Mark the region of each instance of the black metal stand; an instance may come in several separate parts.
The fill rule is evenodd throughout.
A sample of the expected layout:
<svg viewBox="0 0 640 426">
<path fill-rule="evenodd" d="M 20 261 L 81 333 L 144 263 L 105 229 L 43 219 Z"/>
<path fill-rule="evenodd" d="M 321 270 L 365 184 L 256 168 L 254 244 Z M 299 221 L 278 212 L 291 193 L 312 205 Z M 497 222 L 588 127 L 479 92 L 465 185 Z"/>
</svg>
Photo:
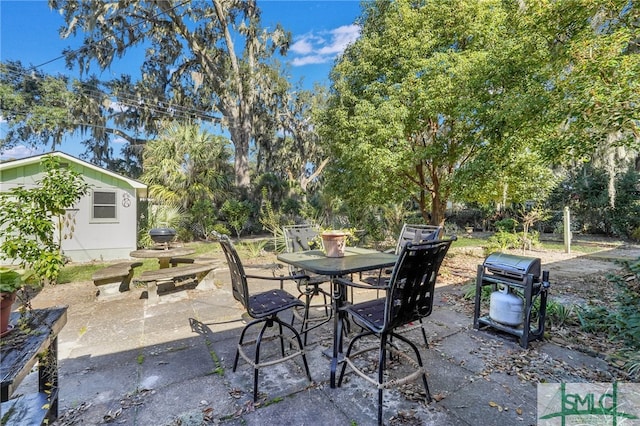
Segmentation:
<svg viewBox="0 0 640 426">
<path fill-rule="evenodd" d="M 483 326 L 492 328 L 518 337 L 520 346 L 526 349 L 532 340 L 539 339 L 543 336 L 546 314 L 547 295 L 549 286 L 548 277 L 548 271 L 543 271 L 543 276 L 541 281 L 532 274 L 526 274 L 519 280 L 487 272 L 485 265 L 478 265 L 475 300 L 474 323 L 474 328 L 479 329 Z M 481 316 L 481 300 L 482 288 L 490 284 L 495 292 L 499 285 L 506 286 L 515 293 L 522 297 L 524 302 L 524 320 L 522 326 L 512 326 L 500 323 L 494 320 L 488 315 Z M 540 297 L 540 301 L 537 324 L 533 324 L 532 311 L 536 297 Z"/>
</svg>

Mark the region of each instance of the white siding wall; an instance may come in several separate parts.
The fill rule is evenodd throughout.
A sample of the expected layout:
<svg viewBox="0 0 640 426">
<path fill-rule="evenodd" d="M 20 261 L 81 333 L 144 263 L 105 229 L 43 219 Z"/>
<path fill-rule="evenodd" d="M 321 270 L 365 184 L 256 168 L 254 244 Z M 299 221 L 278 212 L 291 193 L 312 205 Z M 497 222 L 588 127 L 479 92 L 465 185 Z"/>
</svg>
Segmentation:
<svg viewBox="0 0 640 426">
<path fill-rule="evenodd" d="M 136 249 L 137 235 L 136 212 L 137 204 L 134 190 L 109 187 L 104 188 L 93 188 L 77 205 L 77 211 L 69 211 L 68 216 L 75 216 L 75 227 L 71 238 L 62 239 L 62 248 L 66 255 L 76 262 L 84 262 L 94 260 L 128 259 L 131 251 Z M 92 219 L 92 192 L 94 190 L 116 190 L 116 221 L 101 221 Z M 70 231 L 69 226 L 64 226 L 63 233 Z"/>
</svg>

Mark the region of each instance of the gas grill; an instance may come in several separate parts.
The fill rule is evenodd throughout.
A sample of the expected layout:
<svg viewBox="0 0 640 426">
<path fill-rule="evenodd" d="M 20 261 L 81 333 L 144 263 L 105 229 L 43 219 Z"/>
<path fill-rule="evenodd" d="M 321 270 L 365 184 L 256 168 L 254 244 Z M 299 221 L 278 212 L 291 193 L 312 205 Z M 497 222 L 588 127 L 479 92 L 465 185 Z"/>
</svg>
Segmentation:
<svg viewBox="0 0 640 426">
<path fill-rule="evenodd" d="M 541 262 L 539 258 L 535 258 L 499 253 L 493 253 L 487 257 L 482 265 L 478 265 L 475 300 L 474 323 L 474 329 L 491 328 L 519 337 L 520 347 L 527 348 L 530 341 L 543 337 L 546 314 L 547 293 L 550 286 L 548 271 L 541 271 Z M 481 316 L 481 298 L 483 286 L 491 286 L 494 293 L 502 289 L 504 294 L 514 295 L 522 299 L 522 322 L 517 325 L 513 322 L 494 317 L 490 314 Z M 537 315 L 537 324 L 533 323 L 535 319 L 532 314 L 532 309 L 537 298 L 541 298 Z M 490 312 L 496 312 L 492 308 Z"/>
</svg>

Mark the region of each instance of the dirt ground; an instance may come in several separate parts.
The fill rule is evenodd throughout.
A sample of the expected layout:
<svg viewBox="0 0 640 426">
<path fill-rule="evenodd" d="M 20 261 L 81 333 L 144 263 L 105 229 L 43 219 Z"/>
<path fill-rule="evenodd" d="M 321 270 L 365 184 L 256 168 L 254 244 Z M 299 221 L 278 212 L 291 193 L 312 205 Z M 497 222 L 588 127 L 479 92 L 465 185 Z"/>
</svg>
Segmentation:
<svg viewBox="0 0 640 426">
<path fill-rule="evenodd" d="M 549 271 L 551 286 L 549 292 L 550 303 L 558 303 L 567 308 L 568 316 L 565 323 L 548 325 L 544 338 L 562 347 L 570 348 L 604 360 L 610 367 L 606 377 L 597 376 L 590 372 L 584 372 L 584 380 L 610 380 L 614 378 L 622 381 L 631 379 L 623 369 L 624 363 L 617 355 L 624 347 L 622 343 L 611 336 L 585 332 L 580 328 L 576 313 L 578 306 L 595 305 L 609 307 L 614 305 L 616 292 L 615 285 L 606 277 L 612 274 L 620 274 L 623 269 L 620 261 L 631 261 L 640 259 L 640 245 L 601 240 L 591 242 L 598 245 L 596 250 L 587 254 L 574 251 L 568 255 L 565 251 L 536 249 L 525 252 L 512 250 L 511 254 L 540 258 L 542 269 Z M 473 316 L 474 300 L 464 296 L 475 284 L 478 265 L 483 263 L 484 255 L 480 249 L 463 249 L 452 249 L 444 264 L 438 281 L 444 298 L 456 308 Z M 540 366 L 528 360 L 527 365 L 529 374 L 535 375 Z M 535 346 L 532 355 L 532 360 L 535 356 Z"/>
</svg>

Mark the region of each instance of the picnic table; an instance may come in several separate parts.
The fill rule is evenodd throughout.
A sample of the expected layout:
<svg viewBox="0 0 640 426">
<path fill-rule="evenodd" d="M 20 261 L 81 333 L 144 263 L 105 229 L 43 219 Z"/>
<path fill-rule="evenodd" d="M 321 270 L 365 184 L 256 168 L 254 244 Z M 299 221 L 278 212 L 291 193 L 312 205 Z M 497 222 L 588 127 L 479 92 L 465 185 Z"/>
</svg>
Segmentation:
<svg viewBox="0 0 640 426">
<path fill-rule="evenodd" d="M 162 269 L 170 267 L 170 262 L 172 258 L 185 257 L 195 253 L 194 249 L 182 247 L 171 247 L 165 248 L 161 247 L 159 248 L 153 248 L 141 249 L 130 252 L 130 256 L 136 258 L 157 258 L 159 262 L 159 268 Z"/>
</svg>

